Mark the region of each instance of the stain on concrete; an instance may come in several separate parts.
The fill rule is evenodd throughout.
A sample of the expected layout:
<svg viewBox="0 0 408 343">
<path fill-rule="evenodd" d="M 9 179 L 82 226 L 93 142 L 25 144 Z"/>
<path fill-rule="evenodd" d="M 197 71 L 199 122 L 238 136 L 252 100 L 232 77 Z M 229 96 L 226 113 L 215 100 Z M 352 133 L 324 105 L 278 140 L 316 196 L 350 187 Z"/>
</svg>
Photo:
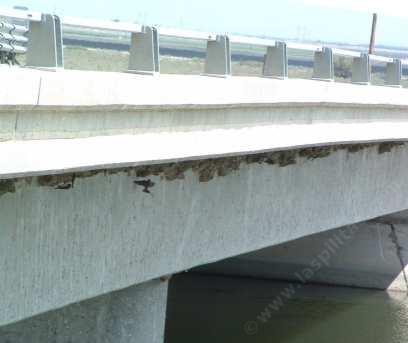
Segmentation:
<svg viewBox="0 0 408 343">
<path fill-rule="evenodd" d="M 262 164 L 281 167 L 289 167 L 303 160 L 314 160 L 328 157 L 335 151 L 344 150 L 353 154 L 366 149 L 377 148 L 378 154 L 390 153 L 394 149 L 405 146 L 407 143 L 399 142 L 387 142 L 383 143 L 356 144 L 348 145 L 334 145 L 319 147 L 314 147 L 271 152 L 239 156 L 235 156 L 192 161 L 184 161 L 171 163 L 104 170 L 100 170 L 58 175 L 41 176 L 36 178 L 39 186 L 53 188 L 57 190 L 68 190 L 73 188 L 76 179 L 89 178 L 99 174 L 110 175 L 114 175 L 120 173 L 126 173 L 128 176 L 145 179 L 134 181 L 136 185 L 143 187 L 143 192 L 150 194 L 150 188 L 154 187 L 154 183 L 149 179 L 153 176 L 158 176 L 163 180 L 169 181 L 184 180 L 186 171 L 191 171 L 198 176 L 199 182 L 204 183 L 209 182 L 217 177 L 223 177 L 238 172 L 243 165 Z M 12 180 L 0 181 L 0 196 L 6 193 L 10 193 L 15 192 L 15 185 L 16 179 Z M 32 182 L 32 178 L 26 178 L 23 180 Z"/>
<path fill-rule="evenodd" d="M 365 149 L 369 148 L 374 145 L 372 144 L 352 144 L 354 145 L 350 145 L 346 146 L 347 152 L 352 153 L 356 153 Z"/>
<path fill-rule="evenodd" d="M 159 176 L 168 181 L 180 180 L 184 179 L 186 171 L 191 170 L 197 174 L 200 182 L 208 182 L 217 177 L 223 177 L 239 170 L 242 164 L 260 164 L 277 165 L 280 167 L 286 167 L 297 163 L 301 159 L 313 160 L 328 157 L 332 153 L 339 150 L 345 150 L 350 153 L 356 153 L 362 150 L 378 146 L 378 153 L 390 152 L 395 148 L 404 144 L 394 142 L 386 144 L 382 147 L 378 144 L 335 145 L 322 147 L 315 147 L 300 149 L 265 153 L 231 157 L 193 161 L 185 161 L 181 162 L 147 166 L 135 167 L 135 173 L 137 177 Z"/>
<path fill-rule="evenodd" d="M 74 187 L 75 178 L 75 174 L 62 174 L 60 175 L 50 175 L 42 176 L 38 177 L 37 181 L 39 186 L 46 187 L 50 187 L 59 190 L 68 190 Z"/>
<path fill-rule="evenodd" d="M 334 148 L 329 146 L 327 147 L 314 147 L 306 149 L 301 149 L 299 152 L 299 156 L 304 158 L 311 159 L 315 159 L 327 157 L 331 154 Z"/>
<path fill-rule="evenodd" d="M 402 142 L 385 142 L 380 144 L 379 143 L 378 149 L 378 153 L 380 154 L 387 153 L 391 152 L 393 148 L 404 145 L 404 143 Z"/>
<path fill-rule="evenodd" d="M 16 191 L 16 187 L 15 184 L 16 180 L 12 179 L 8 179 L 10 180 L 0 180 L 0 197 L 5 194 L 9 193 L 13 193 Z"/>
<path fill-rule="evenodd" d="M 75 179 L 83 179 L 92 177 L 99 174 L 101 172 L 99 171 L 87 171 L 85 172 L 75 173 Z"/>
<path fill-rule="evenodd" d="M 211 181 L 216 177 L 223 177 L 238 171 L 243 164 L 260 164 L 277 165 L 280 167 L 287 167 L 295 164 L 301 159 L 311 160 L 328 157 L 332 153 L 339 150 L 345 150 L 350 153 L 356 153 L 362 150 L 378 146 L 378 153 L 391 152 L 393 148 L 403 145 L 399 141 L 382 144 L 373 144 L 333 145 L 331 146 L 315 147 L 291 150 L 239 156 L 192 161 L 186 161 L 156 165 L 135 167 L 135 176 L 143 178 L 151 176 L 159 176 L 168 181 L 181 180 L 185 178 L 185 173 L 189 170 L 198 175 L 199 181 L 203 183 Z M 380 148 L 380 145 L 384 146 Z"/>
</svg>

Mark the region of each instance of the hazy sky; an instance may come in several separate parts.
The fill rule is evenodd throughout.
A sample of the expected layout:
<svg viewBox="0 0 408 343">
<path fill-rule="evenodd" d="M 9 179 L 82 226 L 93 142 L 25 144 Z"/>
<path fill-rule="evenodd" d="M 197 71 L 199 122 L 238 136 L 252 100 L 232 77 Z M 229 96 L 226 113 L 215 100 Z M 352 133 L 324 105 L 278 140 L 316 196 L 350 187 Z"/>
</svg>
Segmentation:
<svg viewBox="0 0 408 343">
<path fill-rule="evenodd" d="M 408 0 L 280 0 L 253 0 L 249 1 L 237 0 L 233 1 L 219 0 L 104 0 L 97 1 L 87 0 L 1 0 L 1 6 L 25 5 L 32 10 L 56 12 L 57 14 L 105 19 L 117 19 L 129 21 L 136 21 L 140 23 L 211 31 L 223 33 L 228 32 L 256 35 L 263 35 L 275 37 L 294 38 L 330 41 L 343 41 L 353 43 L 368 43 L 371 26 L 371 10 L 381 10 L 379 20 L 377 42 L 381 44 L 408 46 L 408 5 Z M 397 16 L 403 14 L 407 17 Z"/>
</svg>

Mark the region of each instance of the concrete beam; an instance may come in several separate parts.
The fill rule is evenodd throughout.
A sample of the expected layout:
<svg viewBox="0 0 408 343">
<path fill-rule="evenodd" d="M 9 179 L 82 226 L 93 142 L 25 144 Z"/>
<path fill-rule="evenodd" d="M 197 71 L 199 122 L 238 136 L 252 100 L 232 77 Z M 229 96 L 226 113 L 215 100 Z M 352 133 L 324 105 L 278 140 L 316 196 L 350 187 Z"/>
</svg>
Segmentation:
<svg viewBox="0 0 408 343">
<path fill-rule="evenodd" d="M 59 310 L 49 312 L 21 322 L 0 328 L 0 342 L 24 343 L 28 342 L 33 343 L 55 342 L 62 343 L 86 343 L 90 342 L 107 343 L 163 343 L 166 313 L 168 281 L 152 281 L 147 283 L 105 295 L 79 303 L 68 306 Z"/>
<path fill-rule="evenodd" d="M 9 323 L 163 276 L 321 232 L 403 210 L 408 208 L 406 173 L 408 166 L 408 146 L 386 145 L 374 146 L 361 145 L 285 152 L 249 158 L 170 165 L 153 168 L 134 168 L 105 172 L 3 181 L 0 188 L 1 237 L 0 242 L 0 309 L 0 326 Z"/>
</svg>

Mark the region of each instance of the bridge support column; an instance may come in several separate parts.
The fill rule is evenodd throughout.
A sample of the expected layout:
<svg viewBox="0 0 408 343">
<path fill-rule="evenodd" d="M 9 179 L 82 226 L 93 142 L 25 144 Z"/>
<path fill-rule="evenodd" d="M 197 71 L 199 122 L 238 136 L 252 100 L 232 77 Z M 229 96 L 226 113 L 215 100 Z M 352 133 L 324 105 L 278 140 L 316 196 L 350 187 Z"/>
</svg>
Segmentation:
<svg viewBox="0 0 408 343">
<path fill-rule="evenodd" d="M 96 342 L 101 343 L 162 343 L 164 339 L 164 332 L 166 312 L 168 281 L 153 281 L 140 285 L 134 286 L 124 290 L 112 293 L 72 305 L 13 324 L 0 328 L 0 342 L 25 343 L 23 342 L 38 343 L 50 342 L 67 343 L 73 342 L 78 343 Z"/>
<path fill-rule="evenodd" d="M 157 29 L 153 27 L 144 26 L 141 33 L 133 33 L 131 37 L 131 42 L 129 64 L 128 68 L 129 72 L 144 74 L 154 74 L 160 72 L 159 39 Z"/>
<path fill-rule="evenodd" d="M 219 35 L 215 41 L 208 41 L 207 46 L 207 53 L 205 65 L 204 75 L 215 76 L 226 77 L 231 75 L 231 55 L 230 42 L 229 37 L 224 35 Z"/>
<path fill-rule="evenodd" d="M 47 14 L 43 14 L 41 22 L 30 22 L 28 37 L 29 38 L 27 50 L 27 59 L 26 64 L 31 67 L 48 68 L 64 68 L 62 33 L 61 22 L 58 16 Z"/>
<path fill-rule="evenodd" d="M 288 67 L 287 48 L 286 43 L 282 42 L 276 42 L 276 45 L 273 47 L 268 47 L 263 69 L 263 77 L 269 77 L 281 79 L 286 79 L 288 76 Z"/>
<path fill-rule="evenodd" d="M 370 84 L 371 80 L 371 70 L 370 59 L 368 54 L 363 54 L 359 57 L 355 57 L 353 60 L 352 69 L 352 83 L 367 85 Z"/>
</svg>

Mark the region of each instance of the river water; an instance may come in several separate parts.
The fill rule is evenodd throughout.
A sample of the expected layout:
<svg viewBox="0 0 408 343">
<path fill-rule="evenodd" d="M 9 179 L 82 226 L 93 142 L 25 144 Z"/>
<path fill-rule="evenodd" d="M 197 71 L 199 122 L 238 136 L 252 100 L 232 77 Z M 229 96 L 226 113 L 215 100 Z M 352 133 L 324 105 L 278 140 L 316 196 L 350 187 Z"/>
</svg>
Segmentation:
<svg viewBox="0 0 408 343">
<path fill-rule="evenodd" d="M 370 343 L 408 343 L 408 298 L 406 293 L 400 292 L 389 293 L 381 291 L 325 286 L 296 284 L 238 278 L 226 278 L 200 275 L 184 274 L 172 281 L 169 293 L 168 315 L 166 333 L 168 343 L 215 343 L 219 342 L 238 343 L 244 342 L 263 343 L 340 343 L 347 342 Z"/>
</svg>

